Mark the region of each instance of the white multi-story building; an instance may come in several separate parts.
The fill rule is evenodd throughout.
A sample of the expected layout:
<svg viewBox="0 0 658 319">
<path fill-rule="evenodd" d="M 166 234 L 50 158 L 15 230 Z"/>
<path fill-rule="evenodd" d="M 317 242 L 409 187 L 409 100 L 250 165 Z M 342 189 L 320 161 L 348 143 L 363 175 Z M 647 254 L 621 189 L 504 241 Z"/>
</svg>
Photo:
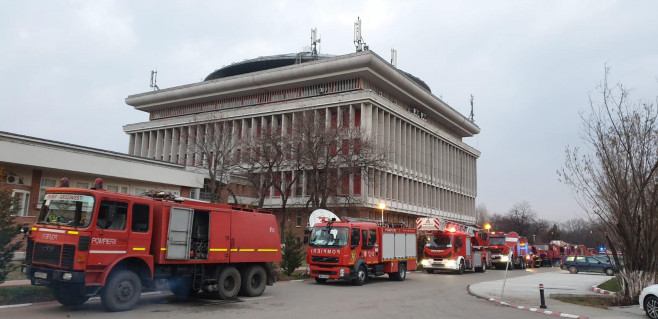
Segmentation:
<svg viewBox="0 0 658 319">
<path fill-rule="evenodd" d="M 476 165 L 480 152 L 461 140 L 479 133 L 479 127 L 431 93 L 430 88 L 421 80 L 396 68 L 370 50 L 339 56 L 317 56 L 307 53 L 263 57 L 234 64 L 215 71 L 202 82 L 128 96 L 125 103 L 150 114 L 150 121 L 123 126 L 130 139 L 128 154 L 187 165 L 198 163 L 199 158 L 189 151 L 189 138 L 215 124 L 212 119 L 227 121 L 233 130 L 244 131 L 271 124 L 281 127 L 284 131 L 298 122 L 302 111 L 325 112 L 326 118 L 336 118 L 340 125 L 359 126 L 389 150 L 386 161 L 386 169 L 372 172 L 374 183 L 366 183 L 360 175 L 350 175 L 348 192 L 360 202 L 358 209 L 333 208 L 338 214 L 379 219 L 381 211 L 377 208 L 380 202 L 386 203 L 385 220 L 412 224 L 418 216 L 433 216 L 466 222 L 475 222 L 475 200 L 477 193 L 477 174 Z M 297 185 L 288 204 L 293 212 L 286 217 L 293 226 L 305 226 L 308 211 L 301 209 L 305 201 L 304 185 Z M 275 210 L 280 201 L 273 190 L 265 206 Z"/>
</svg>

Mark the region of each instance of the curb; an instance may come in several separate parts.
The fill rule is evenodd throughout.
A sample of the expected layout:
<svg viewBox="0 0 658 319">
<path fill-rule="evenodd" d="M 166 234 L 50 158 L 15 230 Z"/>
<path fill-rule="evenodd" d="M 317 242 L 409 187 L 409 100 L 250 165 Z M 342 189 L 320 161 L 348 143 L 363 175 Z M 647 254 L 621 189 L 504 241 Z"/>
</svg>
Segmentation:
<svg viewBox="0 0 658 319">
<path fill-rule="evenodd" d="M 589 319 L 589 317 L 582 316 L 565 313 L 547 310 L 542 309 L 534 307 L 529 307 L 516 305 L 490 297 L 485 297 L 473 292 L 471 289 L 471 284 L 468 287 L 468 292 L 472 295 L 476 297 L 490 301 L 501 305 L 510 307 L 521 310 L 529 311 L 537 313 L 562 317 L 566 318 L 583 319 Z"/>
<path fill-rule="evenodd" d="M 591 289 L 596 293 L 606 295 L 610 295 L 612 296 L 616 294 L 617 293 L 613 292 L 599 288 L 596 286 L 592 286 Z"/>
</svg>

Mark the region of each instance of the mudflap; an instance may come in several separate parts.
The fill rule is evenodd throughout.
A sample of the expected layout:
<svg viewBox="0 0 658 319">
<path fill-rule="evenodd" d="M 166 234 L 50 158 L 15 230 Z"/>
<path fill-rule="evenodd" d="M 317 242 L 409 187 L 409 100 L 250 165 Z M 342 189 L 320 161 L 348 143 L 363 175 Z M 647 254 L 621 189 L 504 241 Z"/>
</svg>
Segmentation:
<svg viewBox="0 0 658 319">
<path fill-rule="evenodd" d="M 269 263 L 264 265 L 265 267 L 264 266 L 267 276 L 267 283 L 266 281 L 267 286 L 274 286 L 272 285 L 276 282 L 276 278 L 273 273 L 272 268 L 273 270 L 272 264 Z"/>
</svg>

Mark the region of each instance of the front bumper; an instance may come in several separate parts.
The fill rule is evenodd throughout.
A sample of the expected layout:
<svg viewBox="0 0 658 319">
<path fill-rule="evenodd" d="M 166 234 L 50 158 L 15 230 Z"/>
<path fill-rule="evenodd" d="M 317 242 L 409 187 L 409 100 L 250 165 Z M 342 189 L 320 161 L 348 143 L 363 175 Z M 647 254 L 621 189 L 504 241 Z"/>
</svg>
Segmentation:
<svg viewBox="0 0 658 319">
<path fill-rule="evenodd" d="M 85 280 L 85 275 L 84 271 L 78 271 L 57 269 L 48 267 L 31 265 L 23 265 L 24 272 L 31 281 L 31 285 L 42 286 L 47 286 L 54 282 L 72 283 L 79 284 L 84 284 Z"/>
<path fill-rule="evenodd" d="M 311 264 L 309 267 L 311 277 L 323 279 L 342 279 L 349 280 L 353 279 L 352 274 L 356 275 L 356 272 L 352 271 L 351 267 L 331 266 L 322 266 Z"/>
<path fill-rule="evenodd" d="M 424 259 L 420 261 L 424 269 L 450 270 L 459 270 L 459 265 L 456 259 Z"/>
</svg>

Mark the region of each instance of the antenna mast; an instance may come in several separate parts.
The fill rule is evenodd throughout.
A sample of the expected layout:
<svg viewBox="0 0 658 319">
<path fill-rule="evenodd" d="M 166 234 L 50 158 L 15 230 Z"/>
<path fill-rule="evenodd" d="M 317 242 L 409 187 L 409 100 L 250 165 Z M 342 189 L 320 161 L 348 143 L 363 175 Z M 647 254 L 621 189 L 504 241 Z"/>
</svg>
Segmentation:
<svg viewBox="0 0 658 319">
<path fill-rule="evenodd" d="M 150 86 L 155 92 L 155 90 L 159 90 L 159 88 L 157 85 L 157 71 L 152 70 L 151 73 L 150 82 Z"/>
<path fill-rule="evenodd" d="M 391 50 L 391 63 L 393 67 L 397 68 L 397 50 L 393 48 Z"/>
<path fill-rule="evenodd" d="M 322 41 L 321 40 L 317 35 L 317 28 L 312 28 L 311 31 L 311 51 L 313 59 L 317 59 L 317 57 L 319 52 L 318 48 L 318 44 Z"/>
<path fill-rule="evenodd" d="M 363 40 L 361 33 L 361 29 L 362 29 L 360 17 L 358 17 L 357 20 L 354 25 L 354 43 L 356 48 L 356 52 L 364 51 L 365 50 L 369 50 L 369 48 L 365 42 Z"/>
<path fill-rule="evenodd" d="M 471 95 L 470 101 L 471 107 L 471 109 L 469 117 L 469 121 L 474 122 L 474 98 L 472 94 Z"/>
</svg>

